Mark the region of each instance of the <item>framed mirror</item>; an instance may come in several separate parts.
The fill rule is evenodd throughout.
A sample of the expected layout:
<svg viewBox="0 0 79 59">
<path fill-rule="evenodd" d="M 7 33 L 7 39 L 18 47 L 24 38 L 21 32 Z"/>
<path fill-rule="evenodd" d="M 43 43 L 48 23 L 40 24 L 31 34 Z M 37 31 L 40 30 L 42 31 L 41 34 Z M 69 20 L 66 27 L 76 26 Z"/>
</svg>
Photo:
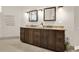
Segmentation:
<svg viewBox="0 0 79 59">
<path fill-rule="evenodd" d="M 44 11 L 44 21 L 56 21 L 56 7 L 52 7 L 48 8 L 45 8 Z"/>
<path fill-rule="evenodd" d="M 32 10 L 34 11 L 30 11 L 29 14 L 29 22 L 37 22 L 38 20 L 38 11 L 36 10 Z"/>
</svg>

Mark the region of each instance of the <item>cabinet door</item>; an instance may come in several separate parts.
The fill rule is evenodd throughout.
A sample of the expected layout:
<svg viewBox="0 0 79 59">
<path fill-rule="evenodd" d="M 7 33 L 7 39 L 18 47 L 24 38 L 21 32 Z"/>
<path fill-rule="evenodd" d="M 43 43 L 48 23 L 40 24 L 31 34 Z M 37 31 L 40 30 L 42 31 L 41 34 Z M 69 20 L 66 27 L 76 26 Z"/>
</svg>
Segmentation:
<svg viewBox="0 0 79 59">
<path fill-rule="evenodd" d="M 41 47 L 46 48 L 47 48 L 48 43 L 47 45 L 48 34 L 47 30 L 41 30 L 41 45 L 40 43 Z"/>
<path fill-rule="evenodd" d="M 25 30 L 25 42 L 28 43 L 29 43 L 29 29 L 27 27 Z"/>
<path fill-rule="evenodd" d="M 40 30 L 38 29 L 34 29 L 33 32 L 33 41 L 34 45 L 39 46 L 40 46 Z"/>
<path fill-rule="evenodd" d="M 56 38 L 55 31 L 51 30 L 48 30 L 48 49 L 55 50 Z"/>
<path fill-rule="evenodd" d="M 29 42 L 27 43 L 32 44 L 33 44 L 33 29 L 29 29 Z"/>
<path fill-rule="evenodd" d="M 23 42 L 25 42 L 25 37 L 24 39 L 25 33 L 25 28 L 20 28 L 20 40 Z"/>
<path fill-rule="evenodd" d="M 65 34 L 64 31 L 60 30 L 62 31 L 56 31 L 56 51 L 64 51 L 65 47 L 64 49 L 64 41 L 65 37 L 64 39 Z"/>
</svg>

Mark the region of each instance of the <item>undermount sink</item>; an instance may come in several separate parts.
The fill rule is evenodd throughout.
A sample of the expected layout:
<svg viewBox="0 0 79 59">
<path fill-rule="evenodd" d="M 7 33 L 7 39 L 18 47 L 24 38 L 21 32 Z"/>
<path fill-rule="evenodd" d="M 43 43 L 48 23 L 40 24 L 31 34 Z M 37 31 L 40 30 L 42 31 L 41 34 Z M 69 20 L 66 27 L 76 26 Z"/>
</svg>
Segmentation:
<svg viewBox="0 0 79 59">
<path fill-rule="evenodd" d="M 29 25 L 32 27 L 38 27 L 38 25 Z"/>
<path fill-rule="evenodd" d="M 53 26 L 42 26 L 45 28 L 53 28 Z"/>
<path fill-rule="evenodd" d="M 48 26 L 43 26 L 43 28 L 64 28 L 64 26 L 52 26 L 46 25 Z"/>
</svg>

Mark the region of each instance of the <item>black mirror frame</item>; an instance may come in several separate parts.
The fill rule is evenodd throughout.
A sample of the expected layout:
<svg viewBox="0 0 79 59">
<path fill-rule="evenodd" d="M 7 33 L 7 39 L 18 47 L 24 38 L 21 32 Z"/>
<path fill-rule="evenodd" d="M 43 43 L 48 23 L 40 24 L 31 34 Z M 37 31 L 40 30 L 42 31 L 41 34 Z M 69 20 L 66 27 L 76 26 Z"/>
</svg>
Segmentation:
<svg viewBox="0 0 79 59">
<path fill-rule="evenodd" d="M 50 7 L 48 8 L 44 8 L 44 21 L 56 21 L 56 7 Z M 48 9 L 54 9 L 55 15 L 54 14 L 54 19 L 50 20 L 51 19 L 47 20 L 45 18 L 45 10 L 47 10 Z"/>
<path fill-rule="evenodd" d="M 29 13 L 29 22 L 37 22 L 38 20 L 38 10 L 34 10 L 27 12 Z M 30 13 L 33 13 L 31 12 L 36 12 L 36 20 L 31 20 L 30 17 L 31 16 Z"/>
</svg>

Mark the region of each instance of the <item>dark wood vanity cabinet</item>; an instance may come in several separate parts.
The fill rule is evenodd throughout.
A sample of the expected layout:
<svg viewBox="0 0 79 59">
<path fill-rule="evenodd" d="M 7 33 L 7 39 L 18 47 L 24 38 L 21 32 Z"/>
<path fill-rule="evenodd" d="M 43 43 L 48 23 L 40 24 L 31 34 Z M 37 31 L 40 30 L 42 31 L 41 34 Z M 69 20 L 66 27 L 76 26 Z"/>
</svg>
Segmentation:
<svg viewBox="0 0 79 59">
<path fill-rule="evenodd" d="M 29 34 L 28 38 L 29 37 L 28 39 L 30 44 L 34 44 L 33 41 L 34 36 L 33 35 L 33 30 L 31 29 L 28 30 L 28 36 Z M 27 37 L 27 36 L 26 35 L 26 37 Z M 25 37 L 25 39 L 26 39 L 26 38 Z"/>
<path fill-rule="evenodd" d="M 41 29 L 41 34 L 40 38 L 41 36 L 40 43 L 41 47 L 46 48 L 47 48 L 47 44 L 48 40 L 46 39 L 48 39 L 48 35 L 47 30 L 45 30 Z"/>
<path fill-rule="evenodd" d="M 29 43 L 30 42 L 29 39 L 29 29 L 23 29 L 25 30 L 24 33 L 24 41 L 25 43 Z M 22 35 L 23 35 L 23 34 L 22 33 Z"/>
<path fill-rule="evenodd" d="M 64 45 L 65 44 L 64 39 L 65 36 L 64 31 L 58 31 L 60 30 L 56 31 L 56 51 L 64 51 L 65 50 Z"/>
<path fill-rule="evenodd" d="M 22 42 L 30 44 L 41 47 L 55 51 L 62 51 L 60 52 L 65 51 L 65 46 L 64 48 L 65 41 L 64 43 L 65 39 L 64 41 L 65 35 L 64 30 L 60 30 L 46 29 L 41 29 L 29 28 L 25 28 L 21 27 L 20 32 L 20 39 Z"/>
<path fill-rule="evenodd" d="M 40 35 L 41 37 L 40 30 L 35 30 L 37 29 L 33 30 L 33 44 L 37 46 L 38 46 L 42 45 L 40 43 L 40 37 L 41 39 Z"/>
<path fill-rule="evenodd" d="M 49 30 L 48 31 L 48 39 L 47 37 L 48 41 L 48 49 L 55 50 L 56 48 L 56 33 L 55 32 L 57 31 Z"/>
<path fill-rule="evenodd" d="M 25 42 L 25 28 L 20 28 L 20 40 L 23 42 Z"/>
</svg>

